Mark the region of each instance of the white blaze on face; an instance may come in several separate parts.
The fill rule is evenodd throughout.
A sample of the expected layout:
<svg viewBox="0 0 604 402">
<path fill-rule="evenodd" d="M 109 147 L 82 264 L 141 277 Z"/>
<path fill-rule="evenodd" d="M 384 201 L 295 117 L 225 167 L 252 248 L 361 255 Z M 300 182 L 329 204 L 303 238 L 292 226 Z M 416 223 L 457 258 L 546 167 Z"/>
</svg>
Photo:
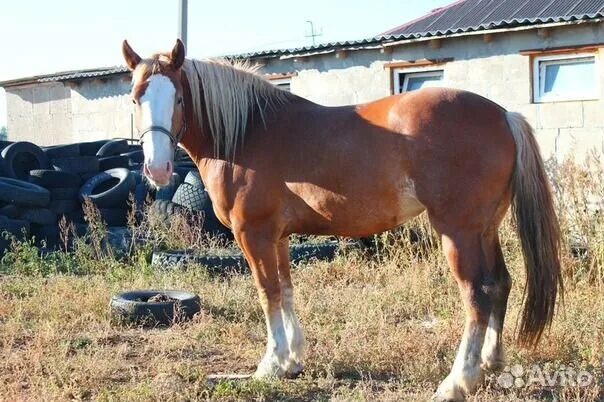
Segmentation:
<svg viewBox="0 0 604 402">
<path fill-rule="evenodd" d="M 174 85 L 168 77 L 156 73 L 149 78 L 149 83 L 143 95 L 139 100 L 141 109 L 140 124 L 140 129 L 144 130 L 152 126 L 160 126 L 171 132 L 176 90 Z M 173 150 L 170 138 L 164 133 L 157 131 L 152 131 L 145 134 L 143 138 L 143 150 L 145 158 L 145 173 L 151 181 L 160 186 L 168 185 L 173 169 Z"/>
</svg>

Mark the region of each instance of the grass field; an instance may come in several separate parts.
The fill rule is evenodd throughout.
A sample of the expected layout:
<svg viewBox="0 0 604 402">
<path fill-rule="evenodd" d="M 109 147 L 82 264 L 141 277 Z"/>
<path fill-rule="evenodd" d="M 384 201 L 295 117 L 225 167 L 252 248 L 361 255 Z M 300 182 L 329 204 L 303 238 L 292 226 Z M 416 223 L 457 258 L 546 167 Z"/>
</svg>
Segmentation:
<svg viewBox="0 0 604 402">
<path fill-rule="evenodd" d="M 265 348 L 264 319 L 249 275 L 210 276 L 203 267 L 191 266 L 183 271 L 162 272 L 151 268 L 147 261 L 152 247 L 198 243 L 200 247 L 212 247 L 193 229 L 161 229 L 148 222 L 135 230 L 154 235 L 144 247 L 134 247 L 129 258 L 119 258 L 100 243 L 103 227 L 99 225 L 91 246 L 79 242 L 74 253 L 57 253 L 41 259 L 30 244 L 15 244 L 0 266 L 0 401 L 98 400 L 103 401 L 257 400 L 410 401 L 428 400 L 450 368 L 462 332 L 463 314 L 458 292 L 439 249 L 439 244 L 422 217 L 409 224 L 421 234 L 422 242 L 412 244 L 404 231 L 380 236 L 380 251 L 371 257 L 356 251 L 343 252 L 332 262 L 312 262 L 295 267 L 293 276 L 296 287 L 297 309 L 308 340 L 307 365 L 303 377 L 293 380 L 252 381 L 207 379 L 210 374 L 252 373 Z M 505 336 L 509 365 L 520 365 L 528 370 L 536 364 L 558 385 L 547 387 L 534 383 L 520 387 L 501 387 L 499 373 L 489 375 L 471 401 L 604 401 L 603 381 L 604 335 L 604 218 L 589 202 L 593 199 L 604 199 L 602 168 L 580 169 L 573 164 L 549 165 L 557 186 L 558 208 L 565 237 L 563 261 L 567 293 L 552 327 L 536 350 L 522 349 L 514 345 L 514 331 L 521 304 L 524 280 L 522 258 L 513 225 L 506 221 L 501 231 L 507 262 L 514 279 Z M 192 321 L 165 329 L 124 328 L 111 323 L 107 302 L 115 292 L 138 288 L 174 288 L 197 292 L 203 299 L 203 312 Z M 593 377 L 588 384 L 561 384 L 565 373 L 571 378 L 571 369 L 588 373 Z"/>
</svg>

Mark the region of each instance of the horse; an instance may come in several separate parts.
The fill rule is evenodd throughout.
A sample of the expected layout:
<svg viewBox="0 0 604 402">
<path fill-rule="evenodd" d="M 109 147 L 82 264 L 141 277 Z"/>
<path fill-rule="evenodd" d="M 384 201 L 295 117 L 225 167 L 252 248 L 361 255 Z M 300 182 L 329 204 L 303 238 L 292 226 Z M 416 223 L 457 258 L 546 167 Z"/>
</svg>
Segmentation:
<svg viewBox="0 0 604 402">
<path fill-rule="evenodd" d="M 504 363 L 502 332 L 512 280 L 505 263 L 497 229 L 511 206 L 523 251 L 527 277 L 518 340 L 521 345 L 535 346 L 553 319 L 557 295 L 563 290 L 560 263 L 560 232 L 548 181 L 533 130 L 524 117 L 476 94 L 460 90 L 441 88 L 423 89 L 359 105 L 335 107 L 322 106 L 278 88 L 257 74 L 251 66 L 222 60 L 196 60 L 186 58 L 184 44 L 178 39 L 172 50 L 143 59 L 124 40 L 121 51 L 132 76 L 132 99 L 144 155 L 144 176 L 158 187 L 169 184 L 176 146 L 184 148 L 198 168 L 219 220 L 231 230 L 250 267 L 266 322 L 267 347 L 254 376 L 296 377 L 303 371 L 305 339 L 294 308 L 294 289 L 290 273 L 288 236 L 293 233 L 361 237 L 393 229 L 425 211 L 434 229 L 439 233 L 447 263 L 457 283 L 465 310 L 465 328 L 451 371 L 437 388 L 433 400 L 459 401 L 474 392 L 487 370 L 501 369 Z"/>
</svg>

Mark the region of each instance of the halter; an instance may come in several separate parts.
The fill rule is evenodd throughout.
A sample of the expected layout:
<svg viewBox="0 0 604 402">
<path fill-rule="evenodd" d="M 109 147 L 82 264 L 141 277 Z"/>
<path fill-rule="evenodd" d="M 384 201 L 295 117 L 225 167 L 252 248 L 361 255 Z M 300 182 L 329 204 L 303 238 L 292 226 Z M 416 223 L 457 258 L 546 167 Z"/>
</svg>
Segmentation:
<svg viewBox="0 0 604 402">
<path fill-rule="evenodd" d="M 169 130 L 161 126 L 151 126 L 143 130 L 144 131 L 139 131 L 139 141 L 142 145 L 144 135 L 150 132 L 155 131 L 159 132 L 168 136 L 173 146 L 175 149 L 186 131 L 186 121 L 183 112 L 183 123 L 178 133 L 175 135 Z"/>
</svg>

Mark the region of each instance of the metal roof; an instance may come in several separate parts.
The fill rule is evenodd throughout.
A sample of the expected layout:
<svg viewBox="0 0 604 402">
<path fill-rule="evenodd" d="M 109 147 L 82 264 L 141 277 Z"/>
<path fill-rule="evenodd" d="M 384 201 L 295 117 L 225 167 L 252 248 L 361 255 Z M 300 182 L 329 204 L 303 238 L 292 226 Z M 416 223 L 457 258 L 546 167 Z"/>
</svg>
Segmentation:
<svg viewBox="0 0 604 402">
<path fill-rule="evenodd" d="M 407 39 L 445 35 L 475 31 L 538 24 L 584 20 L 604 17 L 604 0 L 462 0 L 445 7 L 435 10 L 427 15 L 383 33 L 380 37 L 386 39 Z"/>
<path fill-rule="evenodd" d="M 234 59 L 269 58 L 292 56 L 302 54 L 306 55 L 319 54 L 345 48 L 350 49 L 368 48 L 398 41 L 436 37 L 480 31 L 553 23 L 573 22 L 594 20 L 604 17 L 604 0 L 461 0 L 444 7 L 434 10 L 428 14 L 371 38 L 326 43 L 309 46 L 284 49 L 264 50 L 227 56 Z M 0 87 L 7 87 L 46 82 L 74 80 L 115 75 L 129 72 L 125 65 L 94 69 L 70 71 L 4 81 L 0 81 Z"/>
<path fill-rule="evenodd" d="M 109 76 L 117 74 L 128 73 L 129 71 L 126 66 L 113 66 L 111 67 L 106 67 L 91 69 L 77 70 L 61 72 L 50 74 L 40 75 L 3 81 L 0 81 L 0 87 L 5 87 L 18 86 L 30 84 L 61 81 L 70 81 L 91 78 L 100 78 L 105 76 Z"/>
<path fill-rule="evenodd" d="M 335 48 L 376 45 L 394 41 L 436 37 L 477 31 L 564 22 L 586 21 L 604 17 L 604 0 L 461 0 L 444 7 L 434 10 L 426 15 L 385 32 L 372 38 L 358 40 L 326 43 L 310 46 L 287 49 L 266 50 L 231 56 L 237 58 L 279 57 L 285 55 L 305 53 Z"/>
</svg>

